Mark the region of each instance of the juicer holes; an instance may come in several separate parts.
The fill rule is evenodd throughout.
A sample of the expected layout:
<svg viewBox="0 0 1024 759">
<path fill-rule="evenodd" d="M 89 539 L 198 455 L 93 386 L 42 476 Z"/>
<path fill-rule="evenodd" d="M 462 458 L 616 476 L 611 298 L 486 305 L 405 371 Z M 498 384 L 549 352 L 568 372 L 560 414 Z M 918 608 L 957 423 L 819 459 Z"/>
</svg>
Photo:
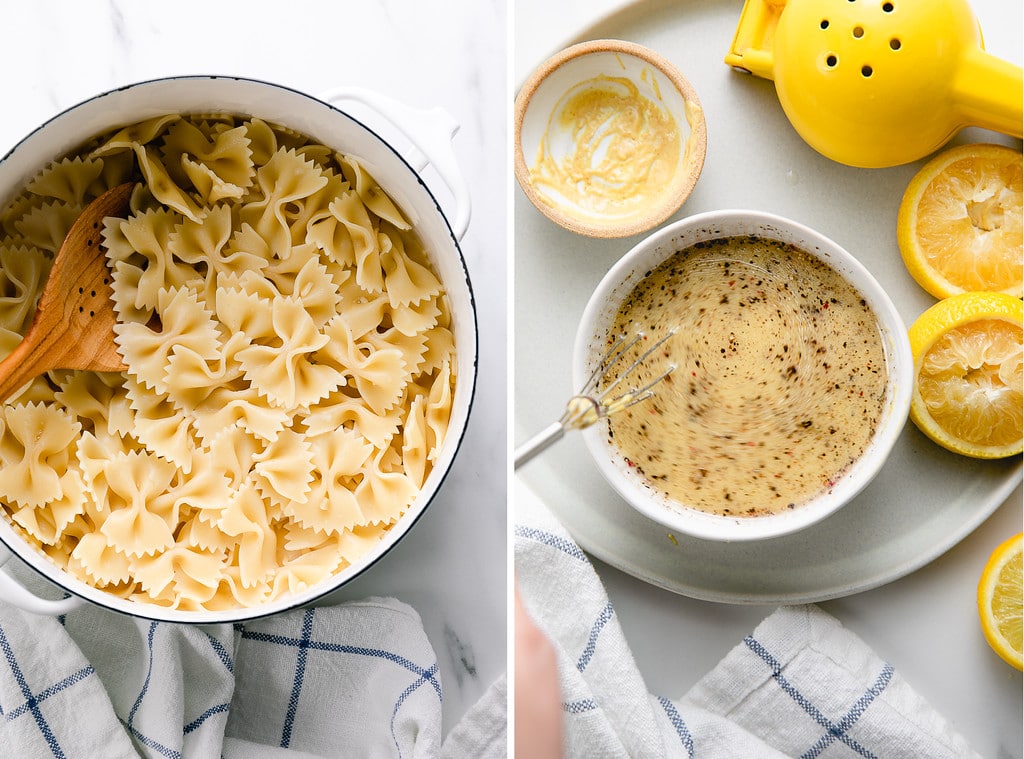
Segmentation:
<svg viewBox="0 0 1024 759">
<path fill-rule="evenodd" d="M 830 54 L 826 59 L 827 66 L 832 67 L 836 67 L 838 60 L 834 54 Z"/>
<path fill-rule="evenodd" d="M 853 30 L 853 37 L 858 39 L 864 37 L 864 28 L 860 26 L 856 26 Z"/>
<path fill-rule="evenodd" d="M 890 13 L 894 10 L 894 6 L 892 2 L 885 2 L 882 6 L 882 10 L 886 13 Z"/>
<path fill-rule="evenodd" d="M 901 41 L 897 38 L 892 38 L 889 44 L 890 48 L 895 51 L 899 50 L 901 47 Z"/>
<path fill-rule="evenodd" d="M 863 65 L 861 71 L 862 75 L 866 78 L 871 77 L 873 73 L 873 68 L 869 65 Z"/>
<path fill-rule="evenodd" d="M 827 19 L 823 19 L 820 23 L 820 27 L 823 31 L 829 27 L 829 22 Z"/>
</svg>

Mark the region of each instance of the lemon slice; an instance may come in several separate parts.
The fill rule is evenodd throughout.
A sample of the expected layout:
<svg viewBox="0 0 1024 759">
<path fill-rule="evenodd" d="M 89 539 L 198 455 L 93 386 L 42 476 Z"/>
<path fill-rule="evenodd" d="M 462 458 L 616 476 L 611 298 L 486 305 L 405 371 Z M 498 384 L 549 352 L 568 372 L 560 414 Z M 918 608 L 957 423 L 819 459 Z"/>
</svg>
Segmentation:
<svg viewBox="0 0 1024 759">
<path fill-rule="evenodd" d="M 1022 594 L 1024 590 L 1022 583 L 1022 549 L 1024 545 L 1024 534 L 1018 534 L 996 547 L 988 560 L 980 578 L 977 596 L 978 610 L 982 629 L 988 643 L 999 656 L 1018 670 L 1022 670 L 1022 652 L 1024 633 L 1022 626 Z"/>
<path fill-rule="evenodd" d="M 971 292 L 943 299 L 924 312 L 909 329 L 909 339 L 914 359 L 914 388 L 910 412 L 911 419 L 931 439 L 952 451 L 977 458 L 1000 458 L 1021 453 L 1024 406 L 1022 365 L 1024 361 L 1023 333 L 1024 303 L 1018 299 L 1001 293 Z"/>
<path fill-rule="evenodd" d="M 968 144 L 944 151 L 927 163 L 912 179 L 903 196 L 897 219 L 897 237 L 902 256 L 909 273 L 928 292 L 938 298 L 969 291 L 1003 292 L 1019 298 L 1024 296 L 1024 282 L 1022 257 L 1022 153 L 1008 147 L 989 144 Z"/>
</svg>

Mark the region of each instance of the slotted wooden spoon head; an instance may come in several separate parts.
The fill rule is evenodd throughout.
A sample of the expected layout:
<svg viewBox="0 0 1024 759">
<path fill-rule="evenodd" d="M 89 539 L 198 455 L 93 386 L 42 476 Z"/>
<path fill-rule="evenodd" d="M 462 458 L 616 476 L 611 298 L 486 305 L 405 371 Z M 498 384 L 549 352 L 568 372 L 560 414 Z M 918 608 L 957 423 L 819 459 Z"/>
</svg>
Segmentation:
<svg viewBox="0 0 1024 759">
<path fill-rule="evenodd" d="M 101 245 L 102 222 L 106 216 L 125 216 L 134 184 L 127 183 L 109 190 L 88 205 L 72 226 L 56 256 L 39 301 L 33 321 L 23 341 L 7 359 L 0 363 L 0 401 L 5 400 L 14 392 L 36 376 L 53 369 L 75 369 L 99 371 L 122 371 L 126 368 L 114 342 L 115 313 L 112 298 L 111 277 Z"/>
</svg>

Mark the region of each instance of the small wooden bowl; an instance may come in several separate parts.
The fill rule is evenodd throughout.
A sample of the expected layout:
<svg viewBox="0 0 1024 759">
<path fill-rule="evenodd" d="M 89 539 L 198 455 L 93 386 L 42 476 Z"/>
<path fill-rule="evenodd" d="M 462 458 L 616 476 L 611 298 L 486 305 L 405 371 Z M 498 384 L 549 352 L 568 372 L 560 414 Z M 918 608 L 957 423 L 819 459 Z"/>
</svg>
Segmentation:
<svg viewBox="0 0 1024 759">
<path fill-rule="evenodd" d="M 529 77 L 516 97 L 514 129 L 515 147 L 514 159 L 516 179 L 529 199 L 548 218 L 571 231 L 591 237 L 619 238 L 651 230 L 678 210 L 690 195 L 702 170 L 706 154 L 707 134 L 703 111 L 695 89 L 675 66 L 652 50 L 630 42 L 606 39 L 581 43 L 568 48 L 548 59 Z M 600 82 L 602 87 L 623 80 L 631 82 L 640 97 L 674 120 L 679 141 L 679 158 L 669 169 L 667 180 L 657 182 L 657 191 L 641 202 L 637 196 L 620 208 L 597 208 L 584 184 L 577 200 L 572 193 L 556 194 L 536 179 L 542 148 L 557 160 L 576 148 L 572 129 L 558 129 L 559 117 L 570 94 L 582 92 Z M 642 128 L 633 136 L 639 144 L 653 137 Z"/>
</svg>

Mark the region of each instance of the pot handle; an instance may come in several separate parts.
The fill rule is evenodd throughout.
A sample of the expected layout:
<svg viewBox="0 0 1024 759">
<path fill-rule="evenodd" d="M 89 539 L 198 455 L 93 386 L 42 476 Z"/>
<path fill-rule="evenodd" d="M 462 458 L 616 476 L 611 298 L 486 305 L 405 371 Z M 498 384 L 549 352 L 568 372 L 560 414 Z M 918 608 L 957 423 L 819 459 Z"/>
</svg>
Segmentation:
<svg viewBox="0 0 1024 759">
<path fill-rule="evenodd" d="M 0 603 L 6 603 L 28 612 L 48 616 L 60 616 L 84 605 L 85 601 L 79 597 L 73 596 L 59 600 L 52 600 L 40 598 L 24 587 L 13 577 L 2 568 L 14 554 L 0 541 Z"/>
<path fill-rule="evenodd" d="M 404 135 L 422 155 L 404 156 L 416 171 L 422 171 L 428 164 L 433 166 L 452 194 L 455 205 L 452 228 L 457 239 L 461 241 L 468 228 L 471 208 L 469 188 L 457 162 L 452 142 L 460 126 L 449 113 L 441 108 L 421 109 L 412 107 L 374 91 L 358 87 L 339 87 L 321 94 L 319 98 L 334 105 L 344 101 L 352 101 L 365 105 L 384 118 Z"/>
</svg>

